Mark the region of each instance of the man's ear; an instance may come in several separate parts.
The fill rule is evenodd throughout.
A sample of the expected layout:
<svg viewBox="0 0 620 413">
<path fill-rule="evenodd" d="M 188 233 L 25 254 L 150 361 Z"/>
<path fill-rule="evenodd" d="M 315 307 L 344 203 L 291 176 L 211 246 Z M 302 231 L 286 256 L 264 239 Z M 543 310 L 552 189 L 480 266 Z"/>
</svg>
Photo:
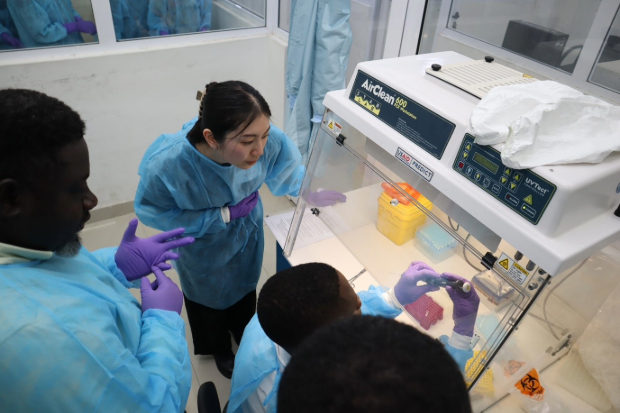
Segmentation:
<svg viewBox="0 0 620 413">
<path fill-rule="evenodd" d="M 0 218 L 11 218 L 16 216 L 23 212 L 23 202 L 24 188 L 15 179 L 4 179 L 0 181 Z"/>
</svg>

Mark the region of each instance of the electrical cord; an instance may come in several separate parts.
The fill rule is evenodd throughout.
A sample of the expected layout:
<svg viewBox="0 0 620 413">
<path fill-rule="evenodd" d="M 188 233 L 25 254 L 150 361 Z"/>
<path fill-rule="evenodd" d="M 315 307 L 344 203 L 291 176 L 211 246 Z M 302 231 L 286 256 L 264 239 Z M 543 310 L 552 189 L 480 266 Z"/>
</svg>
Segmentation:
<svg viewBox="0 0 620 413">
<path fill-rule="evenodd" d="M 480 272 L 485 270 L 478 268 L 471 263 L 468 258 L 466 253 L 467 249 L 465 246 L 463 249 L 463 254 L 464 258 L 469 265 L 473 268 Z M 460 224 L 456 223 L 456 229 L 451 219 L 452 218 L 448 216 L 449 225 L 454 231 L 458 231 L 460 228 Z M 471 234 L 468 234 L 465 240 L 466 245 Z"/>
<path fill-rule="evenodd" d="M 559 340 L 559 338 L 556 334 L 552 327 L 552 323 L 550 323 L 547 315 L 546 306 L 549 298 L 556 289 L 565 281 L 576 272 L 587 262 L 589 258 L 587 258 L 580 264 L 563 279 L 553 286 L 546 296 L 542 306 L 543 312 L 544 320 L 547 324 L 550 331 L 555 338 Z"/>
<path fill-rule="evenodd" d="M 484 271 L 486 270 L 478 268 L 472 264 L 469 260 L 467 256 L 467 248 L 464 247 L 463 250 L 463 254 L 464 258 L 469 265 L 476 270 L 480 272 Z M 465 243 L 467 244 L 468 239 L 472 236 L 469 233 L 465 239 Z M 451 221 L 450 224 L 452 225 Z"/>
<path fill-rule="evenodd" d="M 530 316 L 544 322 L 547 322 L 544 318 L 536 315 L 530 312 Z M 552 326 L 561 330 L 565 329 L 563 327 L 553 323 L 549 322 L 547 323 Z"/>
<path fill-rule="evenodd" d="M 457 223 L 457 227 L 455 229 L 451 219 L 452 218 L 448 216 L 449 223 L 451 227 L 454 231 L 458 231 L 460 228 L 460 224 Z"/>
</svg>

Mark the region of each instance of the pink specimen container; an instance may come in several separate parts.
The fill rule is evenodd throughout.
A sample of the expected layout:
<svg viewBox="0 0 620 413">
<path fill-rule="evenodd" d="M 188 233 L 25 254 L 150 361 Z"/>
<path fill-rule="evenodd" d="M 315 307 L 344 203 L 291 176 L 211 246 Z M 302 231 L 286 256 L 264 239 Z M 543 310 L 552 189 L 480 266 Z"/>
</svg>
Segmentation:
<svg viewBox="0 0 620 413">
<path fill-rule="evenodd" d="M 425 330 L 429 330 L 431 326 L 436 324 L 438 321 L 443 319 L 443 308 L 429 296 L 425 294 L 416 301 L 405 306 L 405 308 L 420 324 Z"/>
</svg>

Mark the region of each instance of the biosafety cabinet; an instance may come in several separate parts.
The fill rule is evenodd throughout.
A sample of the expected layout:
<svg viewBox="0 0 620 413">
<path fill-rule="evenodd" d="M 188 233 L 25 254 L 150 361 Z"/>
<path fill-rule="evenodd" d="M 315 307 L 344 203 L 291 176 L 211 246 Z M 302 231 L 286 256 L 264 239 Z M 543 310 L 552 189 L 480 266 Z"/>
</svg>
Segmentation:
<svg viewBox="0 0 620 413">
<path fill-rule="evenodd" d="M 515 170 L 502 165 L 499 146 L 478 146 L 468 131 L 470 113 L 486 91 L 498 84 L 536 81 L 515 71 L 498 75 L 502 69 L 490 60 L 474 61 L 451 51 L 358 64 L 347 89 L 329 93 L 324 100 L 326 110 L 315 139 L 301 193 L 332 190 L 346 194 L 346 202 L 324 207 L 308 204 L 305 196 L 300 196 L 283 252 L 290 260 L 301 253 L 319 262 L 326 256 L 360 291 L 371 285 L 392 288 L 412 261 L 424 261 L 439 273 L 453 273 L 467 278 L 481 299 L 471 346 L 474 353 L 464 372 L 474 411 L 497 411 L 498 402 L 510 392 L 521 404 L 546 402 L 552 410 L 581 412 L 614 411 L 596 366 L 600 364 L 594 344 L 603 342 L 606 310 L 620 279 L 620 217 L 616 215 L 620 200 L 620 153 L 612 154 L 599 165 L 579 164 Z M 452 302 L 443 288 L 404 306 L 400 319 L 437 338 L 453 331 Z M 305 224 L 319 221 L 333 233 L 333 239 L 314 245 L 298 242 Z M 610 337 L 609 358 L 617 351 Z"/>
</svg>

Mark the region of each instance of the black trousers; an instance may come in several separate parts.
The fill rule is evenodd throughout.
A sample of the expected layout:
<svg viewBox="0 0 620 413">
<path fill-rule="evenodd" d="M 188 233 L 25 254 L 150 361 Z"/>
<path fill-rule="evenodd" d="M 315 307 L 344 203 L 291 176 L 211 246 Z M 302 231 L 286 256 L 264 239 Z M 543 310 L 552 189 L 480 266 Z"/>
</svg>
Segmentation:
<svg viewBox="0 0 620 413">
<path fill-rule="evenodd" d="M 255 289 L 230 307 L 223 310 L 214 309 L 192 301 L 184 296 L 185 304 L 194 344 L 194 355 L 224 355 L 230 352 L 232 348 L 230 337 L 231 332 L 236 343 L 240 344 L 244 329 L 255 313 L 257 296 Z"/>
</svg>

